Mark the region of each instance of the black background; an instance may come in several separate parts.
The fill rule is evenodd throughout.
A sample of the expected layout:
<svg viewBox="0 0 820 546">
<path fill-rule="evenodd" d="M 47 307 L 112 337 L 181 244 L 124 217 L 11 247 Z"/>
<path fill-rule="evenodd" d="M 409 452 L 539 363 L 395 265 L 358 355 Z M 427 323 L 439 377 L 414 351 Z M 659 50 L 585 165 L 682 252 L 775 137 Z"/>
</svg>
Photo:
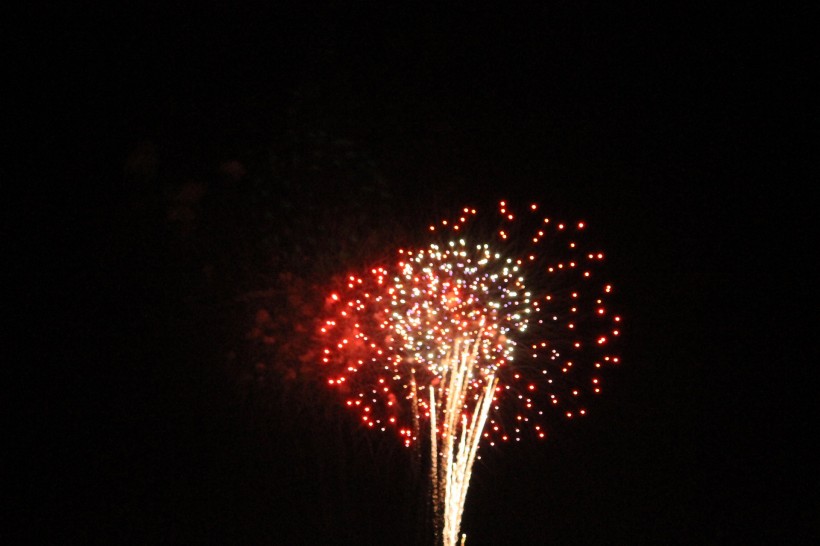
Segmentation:
<svg viewBox="0 0 820 546">
<path fill-rule="evenodd" d="M 9 35 L 13 99 L 9 104 L 10 147 L 23 167 L 19 196 L 8 193 L 6 218 L 16 341 L 26 359 L 10 358 L 12 417 L 5 531 L 8 542 L 119 543 L 429 544 L 421 478 L 391 439 L 351 428 L 321 394 L 312 399 L 309 389 L 236 386 L 255 364 L 241 349 L 256 308 L 229 303 L 279 282 L 254 252 L 256 232 L 238 229 L 237 216 L 260 214 L 284 201 L 272 186 L 265 199 L 242 201 L 241 215 L 226 201 L 233 193 L 214 179 L 227 161 L 243 163 L 247 180 L 265 169 L 266 149 L 287 157 L 340 140 L 349 142 L 390 190 L 387 202 L 410 230 L 461 205 L 503 198 L 537 201 L 560 216 L 585 218 L 606 248 L 626 322 L 622 367 L 587 420 L 557 430 L 547 443 L 489 451 L 475 471 L 463 524 L 471 544 L 635 544 L 812 543 L 817 541 L 816 477 L 806 444 L 811 436 L 810 334 L 812 178 L 796 174 L 809 163 L 806 131 L 815 112 L 803 102 L 811 63 L 802 61 L 801 15 L 743 9 L 558 3 L 525 8 L 427 7 L 199 3 L 174 9 L 124 2 L 109 7 L 40 5 Z M 188 181 L 208 191 L 192 235 L 181 236 L 169 213 L 174 193 Z M 355 176 L 336 188 L 330 176 L 311 179 L 303 220 L 367 186 Z M 146 149 L 156 170 L 135 182 L 128 165 Z M 339 234 L 326 229 L 308 248 L 327 249 Z M 218 280 L 203 284 L 204 267 L 211 265 Z M 292 232 L 283 229 L 283 248 L 293 245 Z M 265 177 L 244 196 L 264 191 Z"/>
</svg>

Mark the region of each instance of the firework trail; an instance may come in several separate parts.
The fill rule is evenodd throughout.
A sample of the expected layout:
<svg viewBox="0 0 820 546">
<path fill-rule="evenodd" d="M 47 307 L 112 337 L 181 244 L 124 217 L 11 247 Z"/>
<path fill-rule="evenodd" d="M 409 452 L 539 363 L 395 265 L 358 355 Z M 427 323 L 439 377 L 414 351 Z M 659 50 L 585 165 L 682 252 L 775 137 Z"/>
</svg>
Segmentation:
<svg viewBox="0 0 820 546">
<path fill-rule="evenodd" d="M 344 395 L 346 405 L 358 411 L 365 426 L 382 430 L 395 429 L 408 447 L 427 437 L 430 447 L 431 490 L 436 533 L 444 546 L 456 545 L 472 469 L 481 443 L 519 441 L 525 435 L 545 438 L 548 415 L 558 413 L 567 418 L 585 414 L 584 395 L 601 393 L 600 368 L 619 363 L 619 357 L 609 351 L 610 341 L 619 336 L 620 317 L 611 314 L 604 303 L 613 287 L 597 277 L 604 258 L 603 252 L 583 250 L 579 241 L 585 229 L 584 223 L 564 224 L 541 216 L 535 203 L 519 218 L 505 202 L 500 202 L 492 231 L 482 233 L 477 210 L 465 207 L 455 219 L 445 219 L 429 227 L 429 234 L 437 240 L 417 249 L 398 249 L 396 262 L 372 268 L 366 275 L 349 275 L 345 286 L 327 298 L 332 314 L 320 327 L 325 343 L 322 360 L 329 374 L 328 383 Z"/>
</svg>

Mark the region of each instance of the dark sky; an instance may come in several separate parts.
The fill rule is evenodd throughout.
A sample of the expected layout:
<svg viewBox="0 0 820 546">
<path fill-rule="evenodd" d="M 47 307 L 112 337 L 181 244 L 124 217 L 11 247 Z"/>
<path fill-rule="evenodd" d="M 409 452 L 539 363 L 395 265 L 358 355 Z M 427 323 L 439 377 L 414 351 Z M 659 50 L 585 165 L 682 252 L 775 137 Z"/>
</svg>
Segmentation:
<svg viewBox="0 0 820 546">
<path fill-rule="evenodd" d="M 554 214 L 587 219 L 606 249 L 625 318 L 624 363 L 587 421 L 557 429 L 550 442 L 490 452 L 476 469 L 464 521 L 470 544 L 622 544 L 817 543 L 816 480 L 801 436 L 810 436 L 808 357 L 799 344 L 809 333 L 811 187 L 794 173 L 806 164 L 807 141 L 799 137 L 814 112 L 800 105 L 809 66 L 802 63 L 798 15 L 759 11 L 562 3 L 530 8 L 409 7 L 206 3 L 177 9 L 124 2 L 107 8 L 42 6 L 12 40 L 14 72 L 25 85 L 19 126 L 35 130 L 21 138 L 23 167 L 35 176 L 7 218 L 20 258 L 12 260 L 36 296 L 22 296 L 21 343 L 34 353 L 19 419 L 22 462 L 13 466 L 15 509 L 7 519 L 10 542 L 108 543 L 427 544 L 422 482 L 393 440 L 356 430 L 308 386 L 278 385 L 273 374 L 257 386 L 257 358 L 245 337 L 259 308 L 286 315 L 273 299 L 248 304 L 243 294 L 284 287 L 279 272 L 293 270 L 292 254 L 310 256 L 303 274 L 314 283 L 338 273 L 314 255 L 338 252 L 334 241 L 384 223 L 412 230 L 455 206 L 504 198 L 539 201 Z M 339 209 L 351 216 L 327 223 Z"/>
</svg>

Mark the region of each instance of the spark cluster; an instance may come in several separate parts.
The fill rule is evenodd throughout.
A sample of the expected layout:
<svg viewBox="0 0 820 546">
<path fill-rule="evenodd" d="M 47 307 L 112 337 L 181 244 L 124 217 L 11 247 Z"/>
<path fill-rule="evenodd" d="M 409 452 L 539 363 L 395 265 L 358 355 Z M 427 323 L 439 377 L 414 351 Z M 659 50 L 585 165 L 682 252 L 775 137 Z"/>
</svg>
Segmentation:
<svg viewBox="0 0 820 546">
<path fill-rule="evenodd" d="M 358 411 L 366 427 L 397 430 L 407 446 L 418 440 L 422 422 L 436 421 L 427 390 L 438 387 L 448 378 L 450 358 L 464 342 L 475 346 L 477 351 L 460 404 L 463 416 L 473 415 L 477 402 L 491 382 L 493 394 L 481 439 L 487 443 L 517 441 L 526 435 L 544 439 L 550 414 L 570 418 L 586 414 L 584 401 L 602 390 L 601 368 L 619 363 L 619 357 L 609 348 L 620 334 L 621 318 L 606 305 L 614 288 L 600 276 L 605 254 L 598 250 L 588 250 L 583 243 L 584 222 L 562 223 L 541 215 L 535 203 L 519 214 L 503 201 L 487 221 L 474 208 L 464 208 L 455 218 L 443 219 L 427 228 L 427 244 L 397 250 L 393 261 L 372 268 L 364 274 L 352 274 L 328 298 L 329 315 L 320 326 L 324 346 L 322 360 L 328 375 L 328 384 L 343 393 L 346 405 Z M 436 434 L 447 434 L 438 426 Z"/>
</svg>

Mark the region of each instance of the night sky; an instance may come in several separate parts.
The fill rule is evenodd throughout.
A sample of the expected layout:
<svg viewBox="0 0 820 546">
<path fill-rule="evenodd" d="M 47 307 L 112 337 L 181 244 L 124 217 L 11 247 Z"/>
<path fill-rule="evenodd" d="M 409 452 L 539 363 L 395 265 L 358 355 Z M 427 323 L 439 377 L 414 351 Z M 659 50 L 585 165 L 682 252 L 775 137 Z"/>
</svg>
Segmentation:
<svg viewBox="0 0 820 546">
<path fill-rule="evenodd" d="M 815 309 L 810 304 L 814 177 L 795 174 L 808 163 L 808 138 L 800 137 L 817 111 L 800 104 L 811 65 L 801 62 L 800 15 L 749 10 L 677 8 L 560 2 L 528 8 L 414 8 L 360 4 L 201 3 L 182 9 L 123 2 L 108 7 L 35 7 L 12 43 L 21 165 L 30 178 L 17 198 L 7 193 L 10 270 L 20 308 L 14 337 L 30 360 L 11 356 L 13 416 L 11 460 L 3 543 L 431 544 L 423 476 L 394 436 L 364 431 L 310 371 L 311 323 L 324 286 L 460 206 L 537 201 L 554 217 L 584 219 L 603 248 L 625 322 L 621 368 L 608 377 L 607 390 L 582 421 L 555 426 L 548 441 L 486 450 L 474 473 L 463 522 L 469 544 L 647 544 L 818 543 L 817 463 L 802 438 L 812 437 L 809 337 Z"/>
</svg>

